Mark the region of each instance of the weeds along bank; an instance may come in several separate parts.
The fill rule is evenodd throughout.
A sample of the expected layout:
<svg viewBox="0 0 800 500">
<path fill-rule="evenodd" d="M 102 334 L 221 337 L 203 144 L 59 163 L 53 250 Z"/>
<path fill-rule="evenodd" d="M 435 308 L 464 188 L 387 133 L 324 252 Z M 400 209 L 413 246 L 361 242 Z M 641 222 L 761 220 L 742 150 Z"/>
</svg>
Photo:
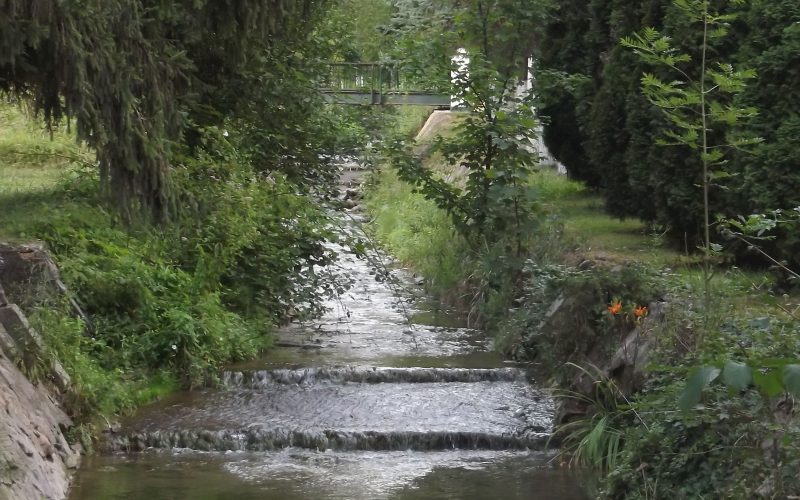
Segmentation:
<svg viewBox="0 0 800 500">
<path fill-rule="evenodd" d="M 90 153 L 76 146 L 72 135 L 56 132 L 52 141 L 13 107 L 0 108 L 0 238 L 11 244 L 42 240 L 59 266 L 68 294 L 44 293 L 37 283 L 5 287 L 10 299 L 22 307 L 34 328 L 44 336 L 45 349 L 35 354 L 44 361 L 57 357 L 72 378 L 74 390 L 67 396 L 67 410 L 78 424 L 72 432 L 90 444 L 91 425 L 181 386 L 190 387 L 208 382 L 221 364 L 253 357 L 270 344 L 270 329 L 288 318 L 314 314 L 319 293 L 317 286 L 324 277 L 310 271 L 331 256 L 320 243 L 327 236 L 326 215 L 298 187 L 277 174 L 266 177 L 255 170 L 220 133 L 209 131 L 202 154 L 181 158 L 171 177 L 182 215 L 173 223 L 156 227 L 145 224 L 123 225 L 99 200 L 98 181 Z M 73 313 L 72 298 L 86 314 L 87 322 Z"/>
<path fill-rule="evenodd" d="M 530 173 L 525 182 L 535 196 L 535 226 L 524 255 L 517 254 L 515 245 L 473 245 L 463 234 L 452 216 L 419 188 L 401 180 L 395 169 L 383 166 L 367 187 L 366 205 L 374 218 L 370 227 L 381 243 L 403 262 L 421 273 L 430 292 L 460 306 L 496 336 L 496 346 L 509 356 L 534 362 L 551 378 L 560 401 L 562 460 L 571 466 L 594 468 L 602 472 L 594 493 L 601 498 L 786 498 L 800 491 L 796 470 L 800 465 L 800 436 L 795 406 L 794 368 L 800 355 L 798 296 L 777 291 L 773 277 L 760 271 L 745 271 L 720 263 L 713 272 L 711 304 L 704 305 L 704 278 L 698 258 L 671 251 L 641 225 L 604 216 L 595 196 L 570 181 L 547 171 Z M 418 150 L 423 165 L 442 181 L 465 189 L 468 172 L 449 166 L 423 136 Z M 452 134 L 454 123 L 444 120 L 430 136 Z"/>
</svg>

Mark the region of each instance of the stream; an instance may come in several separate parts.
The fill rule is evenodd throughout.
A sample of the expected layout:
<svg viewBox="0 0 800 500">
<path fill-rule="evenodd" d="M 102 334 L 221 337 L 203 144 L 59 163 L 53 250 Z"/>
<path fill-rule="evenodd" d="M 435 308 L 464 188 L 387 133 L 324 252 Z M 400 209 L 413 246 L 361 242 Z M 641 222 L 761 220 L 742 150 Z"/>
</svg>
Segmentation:
<svg viewBox="0 0 800 500">
<path fill-rule="evenodd" d="M 231 367 L 221 375 L 221 387 L 178 393 L 144 408 L 128 420 L 110 441 L 115 452 L 87 457 L 74 482 L 70 499 L 397 499 L 543 499 L 566 500 L 586 498 L 578 474 L 550 465 L 553 454 L 544 450 L 552 425 L 552 400 L 533 383 L 524 367 L 509 363 L 491 350 L 491 342 L 483 332 L 465 327 L 462 320 L 425 297 L 412 275 L 403 269 L 391 268 L 393 279 L 384 280 L 364 261 L 338 247 L 339 263 L 355 282 L 348 292 L 328 304 L 329 312 L 314 322 L 290 325 L 276 333 L 275 347 L 263 359 Z"/>
</svg>

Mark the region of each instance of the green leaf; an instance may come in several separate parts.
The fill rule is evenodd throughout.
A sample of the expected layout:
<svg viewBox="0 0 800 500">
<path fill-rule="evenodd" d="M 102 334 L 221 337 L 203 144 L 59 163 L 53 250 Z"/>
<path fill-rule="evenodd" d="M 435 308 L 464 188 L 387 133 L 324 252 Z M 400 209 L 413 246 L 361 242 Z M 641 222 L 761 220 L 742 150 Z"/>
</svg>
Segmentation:
<svg viewBox="0 0 800 500">
<path fill-rule="evenodd" d="M 763 393 L 770 398 L 774 397 L 780 394 L 784 389 L 780 371 L 776 369 L 771 369 L 764 373 L 758 370 L 753 370 L 753 379 L 756 386 Z"/>
<path fill-rule="evenodd" d="M 700 400 L 703 390 L 714 380 L 718 377 L 721 371 L 720 369 L 712 366 L 702 366 L 692 370 L 681 395 L 678 402 L 679 408 L 685 411 L 694 407 Z"/>
<path fill-rule="evenodd" d="M 725 364 L 722 374 L 722 380 L 724 384 L 730 388 L 740 391 L 746 389 L 752 382 L 751 368 L 745 364 L 729 360 Z"/>
<path fill-rule="evenodd" d="M 717 170 L 709 173 L 709 180 L 718 180 L 728 178 L 732 176 L 733 175 L 728 172 L 723 170 Z"/>
<path fill-rule="evenodd" d="M 783 367 L 783 382 L 786 390 L 796 397 L 800 397 L 800 364 L 790 364 Z"/>
</svg>

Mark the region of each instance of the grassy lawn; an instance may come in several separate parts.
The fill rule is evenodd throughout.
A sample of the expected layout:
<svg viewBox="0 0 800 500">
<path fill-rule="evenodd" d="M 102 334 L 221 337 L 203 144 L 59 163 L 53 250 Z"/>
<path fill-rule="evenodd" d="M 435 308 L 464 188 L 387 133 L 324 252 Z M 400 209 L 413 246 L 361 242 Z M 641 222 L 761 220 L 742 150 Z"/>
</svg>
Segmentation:
<svg viewBox="0 0 800 500">
<path fill-rule="evenodd" d="M 52 202 L 52 194 L 59 181 L 74 164 L 81 163 L 93 163 L 93 155 L 89 150 L 80 146 L 76 143 L 74 134 L 67 132 L 64 127 L 54 130 L 52 135 L 45 128 L 41 121 L 33 118 L 17 107 L 6 102 L 0 102 L 0 238 L 12 239 L 10 225 L 20 227 L 33 210 L 42 210 L 44 205 Z"/>
<path fill-rule="evenodd" d="M 661 234 L 655 233 L 643 222 L 635 218 L 621 219 L 608 215 L 605 211 L 602 197 L 590 191 L 582 184 L 548 169 L 533 174 L 530 182 L 538 191 L 541 204 L 547 212 L 557 216 L 563 224 L 568 246 L 572 248 L 571 252 L 578 258 L 603 261 L 609 264 L 643 263 L 654 269 L 669 270 L 676 283 L 690 292 L 703 289 L 700 254 L 687 255 L 684 249 L 678 248 L 666 240 Z M 754 314 L 777 313 L 777 304 L 792 310 L 798 307 L 800 300 L 797 296 L 775 296 L 769 292 L 773 282 L 772 274 L 765 270 L 746 270 L 724 264 L 714 271 L 713 285 L 722 299 Z M 439 113 L 434 115 L 417 139 L 425 147 L 438 135 L 446 137 L 453 134 L 453 129 L 462 115 L 458 114 Z M 466 173 L 460 168 L 445 164 L 439 154 L 428 154 L 424 159 L 425 165 L 437 171 L 451 182 L 463 185 Z"/>
<path fill-rule="evenodd" d="M 612 263 L 642 262 L 655 269 L 669 269 L 675 283 L 679 283 L 688 293 L 699 294 L 703 287 L 703 274 L 699 255 L 688 255 L 667 243 L 661 236 L 650 231 L 645 223 L 631 218 L 622 220 L 605 214 L 602 198 L 583 189 L 563 190 L 560 194 L 547 199 L 548 207 L 562 218 L 566 234 L 575 242 L 577 254 L 585 258 L 602 260 Z M 730 265 L 721 265 L 714 270 L 712 285 L 719 300 L 735 305 L 744 315 L 763 315 L 778 312 L 778 305 L 789 310 L 795 310 L 800 304 L 800 297 L 795 293 L 791 295 L 776 295 L 769 292 L 775 280 L 769 271 L 761 269 L 744 269 Z M 577 184 L 562 177 L 551 182 L 566 184 Z M 548 172 L 545 176 L 556 176 Z"/>
<path fill-rule="evenodd" d="M 612 261 L 634 261 L 646 262 L 659 267 L 682 265 L 691 260 L 676 250 L 665 245 L 660 236 L 649 231 L 645 223 L 633 218 L 621 219 L 613 217 L 605 213 L 601 196 L 584 192 L 554 200 L 554 207 L 563 217 L 567 234 L 576 240 L 582 253 L 599 256 Z"/>
<path fill-rule="evenodd" d="M 76 160 L 91 161 L 88 151 L 78 146 L 73 135 L 63 130 L 55 130 L 52 135 L 47 131 L 41 122 L 29 117 L 20 109 L 12 105 L 4 104 L 0 106 L 0 195 L 29 192 L 53 187 L 66 167 Z"/>
<path fill-rule="evenodd" d="M 650 232 L 645 224 L 635 218 L 622 220 L 605 214 L 601 197 L 584 191 L 580 191 L 557 197 L 550 200 L 551 208 L 563 218 L 566 235 L 576 241 L 578 254 L 588 259 L 600 259 L 613 263 L 642 262 L 655 269 L 669 270 L 671 281 L 691 295 L 699 296 L 703 289 L 703 273 L 699 254 L 687 255 L 669 244 L 659 235 Z M 712 287 L 716 301 L 736 309 L 737 314 L 753 317 L 774 314 L 785 317 L 784 309 L 800 314 L 800 295 L 796 291 L 790 294 L 776 294 L 771 291 L 774 284 L 774 275 L 766 269 L 744 269 L 728 264 L 717 266 L 712 275 Z M 563 178 L 564 183 L 572 182 Z"/>
</svg>

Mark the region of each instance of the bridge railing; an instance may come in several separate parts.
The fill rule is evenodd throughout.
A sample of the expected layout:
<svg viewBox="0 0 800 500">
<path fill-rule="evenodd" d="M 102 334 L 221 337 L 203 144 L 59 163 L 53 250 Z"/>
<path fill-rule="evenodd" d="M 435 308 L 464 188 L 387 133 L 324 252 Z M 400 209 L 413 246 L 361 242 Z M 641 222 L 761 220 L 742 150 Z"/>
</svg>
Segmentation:
<svg viewBox="0 0 800 500">
<path fill-rule="evenodd" d="M 401 74 L 401 69 L 399 65 L 371 63 L 330 63 L 328 73 L 320 83 L 320 88 L 327 90 L 338 91 L 390 92 L 406 90 Z"/>
<path fill-rule="evenodd" d="M 328 100 L 340 104 L 365 105 L 399 104 L 435 106 L 450 106 L 450 96 L 443 93 L 421 89 L 411 73 L 405 77 L 401 64 L 371 63 L 329 63 L 327 73 L 318 81 L 317 88 L 322 94 L 326 95 Z"/>
</svg>

